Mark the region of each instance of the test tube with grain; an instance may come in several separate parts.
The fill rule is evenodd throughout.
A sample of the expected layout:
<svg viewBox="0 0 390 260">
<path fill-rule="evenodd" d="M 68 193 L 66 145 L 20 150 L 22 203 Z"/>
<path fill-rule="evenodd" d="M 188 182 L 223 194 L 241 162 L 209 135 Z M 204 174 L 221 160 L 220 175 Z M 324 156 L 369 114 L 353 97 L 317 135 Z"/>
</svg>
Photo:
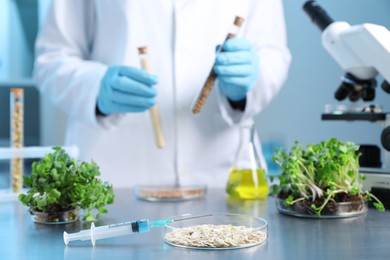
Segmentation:
<svg viewBox="0 0 390 260">
<path fill-rule="evenodd" d="M 157 104 L 153 105 L 149 110 L 152 122 L 153 129 L 157 147 L 162 149 L 165 145 L 165 141 L 161 123 L 159 110 Z M 143 46 L 138 48 L 141 65 L 142 69 L 143 69 L 151 74 L 152 70 L 151 65 L 147 56 L 147 47 Z"/>
<path fill-rule="evenodd" d="M 211 91 L 217 77 L 217 76 L 213 69 L 215 64 L 214 64 L 205 83 L 204 84 L 199 95 L 198 96 L 196 101 L 191 111 L 195 114 L 199 114 L 201 111 Z M 221 47 L 219 51 L 223 51 L 222 47 L 226 40 L 230 39 L 236 36 L 238 33 L 244 21 L 244 19 L 238 16 L 236 16 L 232 28 L 226 37 L 226 38 Z"/>
<path fill-rule="evenodd" d="M 10 93 L 10 119 L 11 141 L 11 148 L 23 148 L 23 142 L 24 122 L 23 118 L 24 104 L 24 89 L 20 88 L 11 88 Z M 11 184 L 13 192 L 20 192 L 23 184 L 23 159 L 15 157 L 11 159 Z"/>
</svg>

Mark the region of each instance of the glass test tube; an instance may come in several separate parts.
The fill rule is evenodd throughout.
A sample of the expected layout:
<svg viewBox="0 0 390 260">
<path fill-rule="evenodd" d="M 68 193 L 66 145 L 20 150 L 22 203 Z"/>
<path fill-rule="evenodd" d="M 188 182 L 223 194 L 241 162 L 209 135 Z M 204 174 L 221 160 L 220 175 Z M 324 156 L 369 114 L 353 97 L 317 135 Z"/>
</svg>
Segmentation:
<svg viewBox="0 0 390 260">
<path fill-rule="evenodd" d="M 202 89 L 193 107 L 192 112 L 195 114 L 199 114 L 201 111 L 211 91 L 215 81 L 217 77 L 216 73 L 214 71 L 214 64 L 205 83 L 204 84 Z M 219 51 L 223 51 L 222 47 L 226 40 L 230 39 L 236 36 L 238 33 L 244 21 L 244 19 L 238 16 L 236 16 L 234 23 L 232 27 L 221 47 Z"/>
<path fill-rule="evenodd" d="M 162 149 L 165 145 L 165 141 L 161 123 L 159 110 L 157 104 L 153 105 L 149 110 L 152 122 L 153 128 L 154 133 L 157 147 Z M 138 48 L 141 65 L 141 66 L 144 70 L 150 73 L 152 70 L 147 54 L 147 47 L 140 47 Z"/>
<path fill-rule="evenodd" d="M 13 148 L 23 148 L 23 141 L 24 123 L 23 119 L 24 107 L 24 89 L 20 88 L 11 88 L 10 95 L 10 116 L 11 146 Z M 11 158 L 11 182 L 13 192 L 18 192 L 21 190 L 23 182 L 23 158 Z"/>
</svg>

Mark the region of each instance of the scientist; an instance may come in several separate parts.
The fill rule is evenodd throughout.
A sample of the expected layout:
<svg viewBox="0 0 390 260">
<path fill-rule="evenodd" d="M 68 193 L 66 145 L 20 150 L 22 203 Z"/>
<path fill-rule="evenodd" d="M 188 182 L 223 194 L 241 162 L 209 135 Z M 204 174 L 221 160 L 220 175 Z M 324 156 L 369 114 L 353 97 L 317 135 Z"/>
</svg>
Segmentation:
<svg viewBox="0 0 390 260">
<path fill-rule="evenodd" d="M 291 58 L 286 42 L 283 8 L 281 0 L 212 0 L 125 0 L 118 1 L 112 0 L 53 0 L 44 25 L 37 39 L 34 77 L 41 93 L 69 116 L 65 140 L 66 145 L 77 145 L 80 150 L 80 160 L 94 160 L 100 167 L 102 179 L 108 181 L 116 187 L 130 187 L 137 184 L 174 184 L 176 173 L 182 185 L 203 183 L 212 186 L 225 186 L 239 143 L 239 126 L 251 124 L 254 118 L 276 95 L 286 79 Z M 214 63 L 217 81 L 200 114 L 194 116 L 190 110 Z M 147 110 L 155 104 L 159 106 L 166 147 L 158 149 L 155 144 L 152 124 Z M 226 42 L 222 53 L 216 54 L 216 47 L 224 41 L 237 15 L 243 17 L 245 21 L 237 37 Z M 140 69 L 139 46 L 148 46 L 148 57 L 153 69 L 151 74 Z"/>
</svg>

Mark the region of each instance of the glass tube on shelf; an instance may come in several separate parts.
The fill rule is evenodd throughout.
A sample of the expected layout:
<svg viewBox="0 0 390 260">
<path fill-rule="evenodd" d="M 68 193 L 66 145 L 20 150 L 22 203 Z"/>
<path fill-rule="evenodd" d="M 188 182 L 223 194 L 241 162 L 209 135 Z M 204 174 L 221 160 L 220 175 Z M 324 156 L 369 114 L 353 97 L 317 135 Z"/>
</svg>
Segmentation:
<svg viewBox="0 0 390 260">
<path fill-rule="evenodd" d="M 23 148 L 24 123 L 24 88 L 11 88 L 10 95 L 10 124 L 11 148 Z M 18 192 L 21 190 L 23 183 L 23 158 L 11 158 L 11 186 L 13 192 Z"/>
</svg>

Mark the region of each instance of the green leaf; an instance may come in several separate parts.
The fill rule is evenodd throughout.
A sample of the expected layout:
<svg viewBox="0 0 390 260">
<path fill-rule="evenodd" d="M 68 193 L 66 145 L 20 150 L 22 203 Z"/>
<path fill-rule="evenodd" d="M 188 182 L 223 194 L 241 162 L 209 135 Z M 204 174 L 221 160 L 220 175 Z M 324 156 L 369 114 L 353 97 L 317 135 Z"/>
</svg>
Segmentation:
<svg viewBox="0 0 390 260">
<path fill-rule="evenodd" d="M 22 202 L 23 205 L 27 205 L 27 204 L 29 200 L 28 196 L 24 194 L 20 194 L 18 197 L 18 200 Z"/>
<path fill-rule="evenodd" d="M 47 204 L 47 203 L 46 199 L 42 198 L 38 200 L 37 203 L 37 207 L 39 210 L 43 210 Z"/>
<path fill-rule="evenodd" d="M 89 222 L 93 222 L 97 220 L 91 215 L 93 214 L 90 213 L 88 214 L 84 217 L 84 221 L 85 220 Z"/>
<path fill-rule="evenodd" d="M 108 213 L 108 210 L 104 208 L 101 207 L 98 209 L 100 213 Z"/>
<path fill-rule="evenodd" d="M 55 167 L 58 168 L 62 168 L 63 167 L 63 163 L 59 161 L 55 161 L 54 164 Z"/>
<path fill-rule="evenodd" d="M 373 204 L 377 210 L 382 212 L 385 211 L 385 207 L 384 207 L 383 203 L 379 202 L 374 202 Z"/>
<path fill-rule="evenodd" d="M 285 201 L 285 205 L 293 205 L 294 204 L 293 199 L 294 201 L 294 197 L 291 195 L 290 196 L 289 195 Z"/>
</svg>

